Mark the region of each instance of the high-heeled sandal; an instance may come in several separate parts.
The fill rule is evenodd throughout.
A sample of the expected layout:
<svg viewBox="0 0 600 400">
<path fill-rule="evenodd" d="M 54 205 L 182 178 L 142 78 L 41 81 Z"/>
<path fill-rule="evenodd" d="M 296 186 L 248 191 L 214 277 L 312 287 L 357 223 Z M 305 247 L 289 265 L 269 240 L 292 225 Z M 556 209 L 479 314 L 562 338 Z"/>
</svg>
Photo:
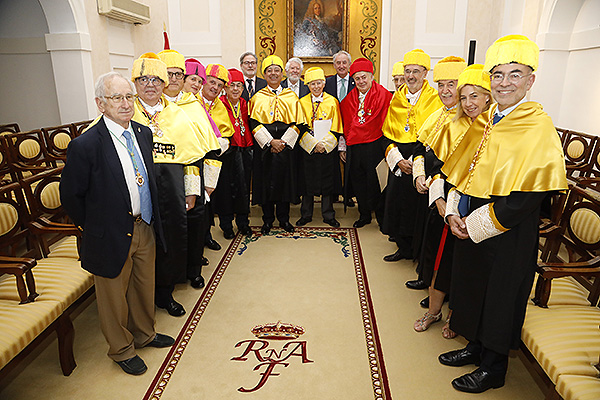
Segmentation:
<svg viewBox="0 0 600 400">
<path fill-rule="evenodd" d="M 426 312 L 423 317 L 415 321 L 414 326 L 415 331 L 422 332 L 426 330 L 433 324 L 440 321 L 442 318 L 442 310 L 437 314 L 433 314 Z"/>
<path fill-rule="evenodd" d="M 450 318 L 448 318 L 447 317 L 446 322 L 442 329 L 442 336 L 446 339 L 452 339 L 456 337 L 457 335 L 457 333 L 450 329 L 449 326 Z"/>
</svg>

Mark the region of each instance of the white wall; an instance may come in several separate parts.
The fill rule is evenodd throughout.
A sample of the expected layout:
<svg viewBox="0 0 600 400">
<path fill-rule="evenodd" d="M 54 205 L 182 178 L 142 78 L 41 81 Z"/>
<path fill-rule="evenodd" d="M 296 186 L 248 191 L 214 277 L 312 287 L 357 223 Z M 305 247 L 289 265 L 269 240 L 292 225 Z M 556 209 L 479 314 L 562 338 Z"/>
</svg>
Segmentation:
<svg viewBox="0 0 600 400">
<path fill-rule="evenodd" d="M 49 32 L 45 17 L 38 0 L 22 0 L 18 1 L 0 1 L 0 89 L 0 124 L 17 122 L 23 131 L 60 124 L 53 69 L 50 54 L 46 51 L 45 35 Z"/>
</svg>

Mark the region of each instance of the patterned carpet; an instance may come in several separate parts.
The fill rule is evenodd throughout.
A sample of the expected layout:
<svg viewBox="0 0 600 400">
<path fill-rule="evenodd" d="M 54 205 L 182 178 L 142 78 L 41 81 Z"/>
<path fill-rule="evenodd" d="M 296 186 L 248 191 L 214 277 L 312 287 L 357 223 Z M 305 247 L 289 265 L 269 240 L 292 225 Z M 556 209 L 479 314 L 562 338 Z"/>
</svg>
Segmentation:
<svg viewBox="0 0 600 400">
<path fill-rule="evenodd" d="M 264 237 L 256 227 L 253 237 L 236 236 L 227 250 L 179 334 L 176 344 L 168 354 L 143 399 L 178 398 L 188 392 L 189 372 L 194 372 L 211 382 L 199 389 L 206 398 L 215 399 L 251 398 L 270 399 L 289 398 L 319 398 L 324 392 L 335 393 L 337 398 L 364 398 L 387 399 L 391 397 L 367 276 L 356 230 L 352 228 L 299 228 L 292 234 L 276 228 Z M 262 325 L 254 334 L 252 327 Z M 322 283 L 306 285 L 306 281 Z M 283 341 L 278 336 L 287 334 Z"/>
<path fill-rule="evenodd" d="M 267 237 L 259 234 L 260 208 L 252 207 L 251 223 L 255 226 L 255 234 L 249 238 L 238 236 L 232 241 L 225 240 L 218 228 L 212 228 L 213 236 L 224 248 L 219 251 L 205 251 L 211 263 L 202 271 L 208 286 L 199 291 L 186 284 L 176 286 L 174 297 L 185 306 L 187 314 L 180 318 L 171 317 L 163 310 L 156 310 L 156 330 L 177 338 L 177 346 L 170 349 L 143 348 L 137 351 L 149 367 L 147 373 L 136 377 L 128 375 L 106 357 L 107 345 L 100 331 L 96 306 L 93 299 L 75 320 L 75 357 L 78 365 L 70 377 L 62 376 L 59 365 L 56 339 L 51 338 L 10 377 L 0 383 L 0 399 L 17 400 L 43 397 L 49 399 L 155 399 L 168 400 L 197 399 L 342 399 L 347 400 L 392 399 L 463 399 L 475 397 L 455 391 L 450 384 L 452 379 L 472 370 L 472 366 L 453 368 L 440 365 L 436 359 L 440 353 L 463 347 L 465 339 L 444 340 L 441 335 L 441 322 L 422 334 L 413 331 L 413 322 L 425 312 L 417 305 L 427 292 L 406 289 L 404 281 L 415 278 L 415 264 L 407 260 L 391 263 L 382 262 L 382 257 L 396 249 L 379 231 L 376 222 L 357 230 L 350 227 L 358 215 L 356 208 L 344 213 L 340 204 L 336 204 L 337 217 L 343 226 L 339 229 L 323 228 L 317 204 L 314 221 L 290 235 L 275 227 Z M 506 386 L 478 396 L 485 399 L 540 400 L 545 397 L 519 359 L 511 354 Z M 275 324 L 279 322 L 299 337 L 283 341 L 257 336 L 251 331 L 258 325 Z M 292 207 L 291 222 L 299 218 L 299 207 Z"/>
</svg>

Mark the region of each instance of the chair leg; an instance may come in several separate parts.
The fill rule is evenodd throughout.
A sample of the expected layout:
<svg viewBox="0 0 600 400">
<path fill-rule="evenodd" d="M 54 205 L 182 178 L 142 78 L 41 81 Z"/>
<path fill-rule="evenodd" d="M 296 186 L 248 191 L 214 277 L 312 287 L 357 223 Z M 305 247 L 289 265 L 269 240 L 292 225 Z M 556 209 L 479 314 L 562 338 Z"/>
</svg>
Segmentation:
<svg viewBox="0 0 600 400">
<path fill-rule="evenodd" d="M 73 351 L 74 337 L 74 328 L 69 316 L 63 313 L 57 320 L 58 325 L 57 328 L 58 343 L 59 349 L 59 356 L 61 368 L 64 376 L 69 376 L 76 367 Z"/>
<path fill-rule="evenodd" d="M 25 273 L 25 277 L 27 288 L 29 292 L 28 298 L 31 302 L 35 300 L 39 295 L 36 291 L 35 281 L 31 270 L 30 270 Z"/>
</svg>

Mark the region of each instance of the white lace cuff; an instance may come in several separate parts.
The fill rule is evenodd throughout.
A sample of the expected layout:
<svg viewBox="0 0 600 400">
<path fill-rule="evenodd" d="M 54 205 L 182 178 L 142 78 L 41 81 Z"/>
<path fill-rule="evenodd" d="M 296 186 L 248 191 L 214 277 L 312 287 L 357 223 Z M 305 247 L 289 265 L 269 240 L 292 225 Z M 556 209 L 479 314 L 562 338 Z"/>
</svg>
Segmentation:
<svg viewBox="0 0 600 400">
<path fill-rule="evenodd" d="M 221 161 L 210 159 L 206 159 L 204 162 L 204 183 L 205 187 L 216 188 L 220 172 L 221 166 Z"/>
<path fill-rule="evenodd" d="M 312 154 L 313 151 L 318 142 L 315 137 L 308 132 L 306 132 L 302 137 L 299 142 L 300 147 L 304 150 L 309 154 Z"/>
<path fill-rule="evenodd" d="M 254 131 L 254 137 L 260 147 L 264 149 L 273 139 L 272 135 L 271 135 L 265 127 L 261 125 L 260 128 Z"/>
<path fill-rule="evenodd" d="M 220 138 L 217 138 L 221 151 L 220 151 L 219 155 L 221 155 L 227 151 L 230 145 L 229 140 L 223 137 L 218 137 Z"/>
<path fill-rule="evenodd" d="M 444 219 L 447 223 L 447 218 L 451 215 L 456 215 L 460 216 L 458 209 L 458 205 L 462 194 L 453 187 L 449 192 L 447 198 L 446 210 Z"/>
<path fill-rule="evenodd" d="M 184 190 L 185 196 L 189 196 L 194 195 L 201 196 L 201 181 L 199 173 L 199 168 L 195 166 L 184 166 Z"/>
<path fill-rule="evenodd" d="M 288 146 L 293 149 L 297 141 L 299 136 L 299 132 L 295 126 L 290 126 L 286 131 L 281 138 L 286 144 Z"/>
<path fill-rule="evenodd" d="M 334 150 L 337 146 L 338 142 L 334 134 L 330 133 L 326 135 L 322 142 L 324 144 L 326 153 L 329 153 Z"/>
<path fill-rule="evenodd" d="M 479 243 L 485 240 L 501 234 L 509 230 L 501 225 L 496 218 L 493 209 L 493 203 L 489 203 L 478 208 L 468 215 L 465 220 L 469 236 L 475 243 Z"/>
<path fill-rule="evenodd" d="M 338 143 L 338 151 L 345 151 L 347 150 L 347 146 L 346 141 L 344 136 L 340 136 Z"/>
<path fill-rule="evenodd" d="M 430 182 L 429 189 L 429 206 L 431 207 L 437 199 L 444 199 L 444 192 L 445 180 L 438 175 Z"/>
</svg>

